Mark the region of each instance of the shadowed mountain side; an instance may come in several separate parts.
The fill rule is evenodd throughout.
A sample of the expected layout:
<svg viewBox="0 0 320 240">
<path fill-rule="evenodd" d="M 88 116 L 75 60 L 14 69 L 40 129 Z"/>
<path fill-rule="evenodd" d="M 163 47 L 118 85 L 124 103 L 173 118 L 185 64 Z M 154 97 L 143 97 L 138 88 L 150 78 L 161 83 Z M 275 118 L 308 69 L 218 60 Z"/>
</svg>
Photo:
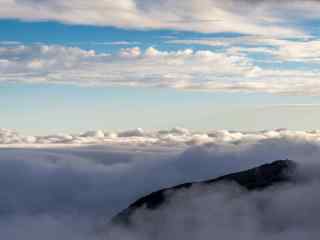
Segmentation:
<svg viewBox="0 0 320 240">
<path fill-rule="evenodd" d="M 201 182 L 192 182 L 183 184 L 173 187 L 160 190 L 152 193 L 146 196 L 139 199 L 124 210 L 115 216 L 112 220 L 113 223 L 118 224 L 130 224 L 130 218 L 134 212 L 138 209 L 143 207 L 147 209 L 152 210 L 156 209 L 168 201 L 169 196 L 165 193 L 170 190 L 170 193 L 174 193 L 183 189 L 188 189 L 194 185 L 199 184 L 207 185 L 214 184 L 222 182 L 235 182 L 250 191 L 253 190 L 260 190 L 272 185 L 283 182 L 287 182 L 291 180 L 289 173 L 296 168 L 296 163 L 290 160 L 279 160 L 273 162 L 269 164 L 265 164 L 248 170 L 230 174 L 219 177 L 214 179 Z"/>
</svg>

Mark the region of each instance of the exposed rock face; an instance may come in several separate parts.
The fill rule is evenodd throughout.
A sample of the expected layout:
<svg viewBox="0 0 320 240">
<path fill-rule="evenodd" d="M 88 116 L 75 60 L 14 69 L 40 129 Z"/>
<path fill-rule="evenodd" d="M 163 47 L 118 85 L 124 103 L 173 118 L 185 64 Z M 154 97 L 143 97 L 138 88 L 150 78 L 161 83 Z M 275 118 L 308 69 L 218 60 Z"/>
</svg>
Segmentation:
<svg viewBox="0 0 320 240">
<path fill-rule="evenodd" d="M 279 160 L 273 162 L 269 164 L 265 164 L 261 166 L 244 171 L 239 172 L 227 175 L 210 180 L 201 182 L 186 183 L 170 188 L 163 189 L 159 191 L 154 192 L 146 196 L 139 199 L 128 207 L 128 208 L 121 212 L 112 219 L 113 222 L 117 224 L 130 224 L 130 216 L 138 209 L 143 207 L 151 211 L 158 208 L 168 200 L 167 198 L 166 191 L 176 192 L 183 189 L 187 189 L 191 187 L 195 184 L 199 184 L 208 185 L 214 184 L 222 182 L 234 182 L 240 185 L 245 188 L 249 191 L 256 190 L 261 190 L 272 185 L 284 182 L 288 182 L 292 180 L 289 173 L 293 171 L 296 167 L 296 163 L 290 160 Z"/>
</svg>

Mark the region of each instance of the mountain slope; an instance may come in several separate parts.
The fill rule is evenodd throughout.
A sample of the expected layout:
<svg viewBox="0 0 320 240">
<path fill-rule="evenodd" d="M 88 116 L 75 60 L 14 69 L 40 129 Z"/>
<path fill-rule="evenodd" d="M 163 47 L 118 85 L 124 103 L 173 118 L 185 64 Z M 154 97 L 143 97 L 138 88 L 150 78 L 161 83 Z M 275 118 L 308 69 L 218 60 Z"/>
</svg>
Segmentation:
<svg viewBox="0 0 320 240">
<path fill-rule="evenodd" d="M 128 207 L 128 208 L 121 212 L 112 219 L 112 222 L 118 224 L 130 224 L 130 216 L 138 209 L 143 207 L 152 211 L 152 210 L 156 209 L 162 205 L 168 200 L 168 196 L 166 194 L 167 191 L 176 192 L 181 190 L 190 188 L 192 186 L 197 184 L 208 185 L 213 185 L 217 183 L 224 182 L 234 182 L 245 188 L 249 191 L 256 190 L 260 190 L 275 184 L 291 181 L 290 175 L 289 173 L 296 167 L 296 163 L 292 161 L 288 160 L 279 160 L 273 162 L 269 164 L 265 164 L 248 170 L 230 174 L 216 178 L 211 180 L 200 182 L 194 182 L 182 184 L 177 186 L 160 190 L 152 193 L 146 196 L 139 199 Z"/>
</svg>

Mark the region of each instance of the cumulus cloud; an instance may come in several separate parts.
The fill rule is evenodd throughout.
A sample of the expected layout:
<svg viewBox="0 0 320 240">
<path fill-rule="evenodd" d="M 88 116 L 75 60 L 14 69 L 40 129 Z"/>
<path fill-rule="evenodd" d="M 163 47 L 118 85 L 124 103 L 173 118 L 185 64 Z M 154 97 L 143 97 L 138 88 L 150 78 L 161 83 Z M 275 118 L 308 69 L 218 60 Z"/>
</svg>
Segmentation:
<svg viewBox="0 0 320 240">
<path fill-rule="evenodd" d="M 172 146 L 177 147 L 199 146 L 204 144 L 211 145 L 223 143 L 233 144 L 244 143 L 254 143 L 262 140 L 275 139 L 295 139 L 303 141 L 311 141 L 316 142 L 320 141 L 320 132 L 316 130 L 312 131 L 293 131 L 284 129 L 250 132 L 246 132 L 222 130 L 214 130 L 205 132 L 191 131 L 187 129 L 177 127 L 169 130 L 146 131 L 141 128 L 117 132 L 110 132 L 101 130 L 91 131 L 75 134 L 58 134 L 38 136 L 24 136 L 15 131 L 7 129 L 0 129 L 0 147 L 15 146 L 23 145 L 31 147 L 57 145 L 93 145 L 97 144 L 108 145 L 117 145 L 139 147 L 159 146 L 168 147 Z"/>
<path fill-rule="evenodd" d="M 168 85 L 177 86 L 182 85 L 198 76 L 211 74 L 220 78 L 225 75 L 240 74 L 242 75 L 255 69 L 245 58 L 229 56 L 225 54 L 208 51 L 199 51 L 195 52 L 190 49 L 169 52 L 165 51 L 161 51 L 151 47 L 147 49 L 143 52 L 139 47 L 127 48 L 121 49 L 117 55 L 102 54 L 98 54 L 94 51 L 88 51 L 77 48 L 54 46 L 39 45 L 27 46 L 22 45 L 15 47 L 4 47 L 0 48 L 0 54 L 1 58 L 0 67 L 2 81 L 16 81 L 68 83 L 84 84 L 127 85 L 157 86 Z M 193 65 L 190 71 L 185 67 Z"/>
<path fill-rule="evenodd" d="M 294 186 L 286 186 L 259 193 L 247 193 L 235 186 L 218 186 L 210 190 L 194 189 L 188 193 L 182 193 L 173 199 L 177 204 L 170 205 L 158 213 L 159 219 L 168 219 L 158 226 L 163 230 L 157 236 L 160 240 L 174 235 L 182 237 L 187 225 L 191 235 L 205 239 L 206 234 L 216 234 L 222 239 L 237 235 L 251 239 L 259 238 L 262 233 L 273 239 L 288 239 L 294 232 L 302 237 L 318 235 L 315 216 L 318 212 L 317 196 L 319 168 L 317 164 L 320 155 L 319 132 L 294 132 L 283 130 L 268 131 L 256 133 L 246 133 L 222 131 L 214 131 L 206 133 L 194 133 L 185 129 L 175 129 L 150 132 L 139 130 L 122 132 L 113 135 L 116 140 L 113 145 L 101 144 L 100 140 L 89 146 L 55 145 L 54 149 L 42 144 L 24 146 L 12 145 L 0 148 L 0 231 L 6 239 L 92 239 L 100 239 L 108 232 L 114 235 L 110 239 L 147 239 L 156 226 L 149 222 L 142 232 L 140 227 L 145 224 L 144 213 L 138 213 L 137 220 L 138 225 L 135 232 L 124 230 L 108 231 L 107 223 L 111 217 L 141 196 L 159 189 L 191 181 L 198 181 L 217 177 L 228 173 L 246 169 L 274 160 L 287 158 L 295 160 L 303 166 L 301 176 L 309 176 L 311 183 Z M 91 131 L 79 135 L 78 138 L 102 138 L 113 134 Z M 167 144 L 138 145 L 139 139 L 162 138 Z M 7 130 L 1 130 L 1 138 L 21 139 L 20 134 Z M 61 134 L 56 136 L 44 137 L 50 139 L 63 138 Z M 126 139 L 126 143 L 122 145 L 120 139 Z M 293 209 L 302 209 L 299 213 Z M 195 138 L 199 140 L 190 141 Z"/>
<path fill-rule="evenodd" d="M 200 5 L 198 1 L 192 0 L 181 2 L 171 0 L 169 1 L 123 0 L 115 2 L 113 1 L 89 1 L 74 0 L 66 2 L 61 0 L 56 1 L 46 0 L 20 0 L 16 1 L 10 0 L 1 0 L 0 18 L 11 18 L 35 21 L 50 20 L 73 24 L 80 24 L 106 26 L 112 26 L 124 28 L 145 29 L 169 29 L 189 31 L 207 32 L 237 32 L 253 34 L 291 36 L 303 33 L 297 28 L 292 26 L 298 15 L 303 19 L 312 17 L 317 18 L 315 9 L 319 9 L 318 4 L 313 1 L 304 1 L 303 5 L 300 1 L 280 1 L 242 1 L 228 0 L 223 2 L 216 0 L 202 0 Z"/>
<path fill-rule="evenodd" d="M 115 54 L 97 53 L 93 50 L 85 50 L 75 47 L 67 47 L 56 45 L 21 45 L 0 46 L 0 82 L 15 82 L 44 83 L 88 85 L 117 86 L 164 87 L 186 90 L 236 92 L 263 92 L 276 94 L 299 95 L 318 95 L 320 91 L 318 82 L 319 72 L 317 68 L 296 70 L 289 68 L 283 68 L 277 69 L 258 66 L 255 61 L 238 49 L 234 47 L 229 48 L 225 51 L 183 49 L 174 51 L 164 51 L 151 47 L 144 50 L 138 47 L 124 48 Z M 299 50 L 306 47 L 295 48 L 295 46 L 277 42 L 278 45 L 284 48 L 297 50 L 281 50 L 271 53 L 278 59 L 285 58 L 285 54 L 289 51 L 290 59 L 294 60 L 305 59 L 316 62 L 317 54 L 312 52 L 313 45 L 309 47 L 307 52 Z"/>
</svg>

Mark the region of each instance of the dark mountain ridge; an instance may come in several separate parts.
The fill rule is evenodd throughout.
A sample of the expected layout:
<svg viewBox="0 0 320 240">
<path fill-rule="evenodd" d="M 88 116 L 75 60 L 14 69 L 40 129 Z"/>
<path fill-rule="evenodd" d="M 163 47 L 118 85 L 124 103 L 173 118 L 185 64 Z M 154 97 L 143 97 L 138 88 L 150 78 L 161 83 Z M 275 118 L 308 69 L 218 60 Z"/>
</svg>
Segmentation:
<svg viewBox="0 0 320 240">
<path fill-rule="evenodd" d="M 139 199 L 129 206 L 129 207 L 118 214 L 112 219 L 112 222 L 118 224 L 130 224 L 130 217 L 134 212 L 140 208 L 145 208 L 151 211 L 158 208 L 165 203 L 168 199 L 167 198 L 166 191 L 176 192 L 183 189 L 187 189 L 191 187 L 196 184 L 209 185 L 218 183 L 223 182 L 235 182 L 249 191 L 257 190 L 261 190 L 270 186 L 277 184 L 291 181 L 290 173 L 296 168 L 296 163 L 290 160 L 279 160 L 271 163 L 262 165 L 251 169 L 230 174 L 226 175 L 210 180 L 199 182 L 194 182 L 186 183 L 173 187 L 160 190 L 152 193 Z"/>
</svg>

